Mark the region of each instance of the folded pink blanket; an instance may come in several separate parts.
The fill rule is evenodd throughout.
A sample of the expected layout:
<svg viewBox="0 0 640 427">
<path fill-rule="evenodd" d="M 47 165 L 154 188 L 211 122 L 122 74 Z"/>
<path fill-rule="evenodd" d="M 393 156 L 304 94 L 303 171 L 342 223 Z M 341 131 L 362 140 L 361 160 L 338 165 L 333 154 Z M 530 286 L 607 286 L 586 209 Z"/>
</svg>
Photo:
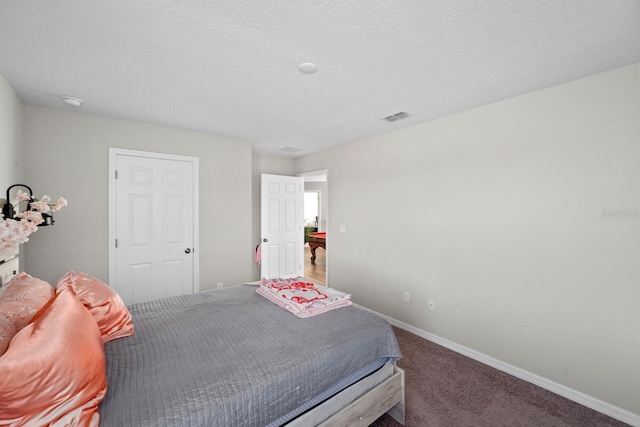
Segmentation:
<svg viewBox="0 0 640 427">
<path fill-rule="evenodd" d="M 286 279 L 282 281 L 275 281 L 278 279 L 263 280 L 263 283 L 257 288 L 256 292 L 266 298 L 300 318 L 304 318 L 323 313 L 334 309 L 351 305 L 350 295 L 341 292 L 334 289 L 299 280 L 304 278 L 299 278 L 295 279 Z"/>
</svg>

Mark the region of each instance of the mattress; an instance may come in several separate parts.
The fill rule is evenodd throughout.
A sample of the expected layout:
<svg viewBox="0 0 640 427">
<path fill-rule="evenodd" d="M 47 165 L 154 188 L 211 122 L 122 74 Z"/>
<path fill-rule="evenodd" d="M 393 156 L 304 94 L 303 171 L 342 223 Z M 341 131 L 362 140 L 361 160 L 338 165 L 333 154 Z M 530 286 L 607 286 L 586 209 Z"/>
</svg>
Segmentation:
<svg viewBox="0 0 640 427">
<path fill-rule="evenodd" d="M 401 356 L 395 337 L 388 323 L 374 314 L 352 306 L 304 319 L 300 319 L 257 294 L 254 286 L 239 286 L 133 305 L 129 307 L 135 326 L 135 335 L 106 343 L 108 391 L 100 407 L 101 426 L 135 425 L 140 426 L 258 426 L 281 425 L 299 416 L 328 398 Z"/>
</svg>

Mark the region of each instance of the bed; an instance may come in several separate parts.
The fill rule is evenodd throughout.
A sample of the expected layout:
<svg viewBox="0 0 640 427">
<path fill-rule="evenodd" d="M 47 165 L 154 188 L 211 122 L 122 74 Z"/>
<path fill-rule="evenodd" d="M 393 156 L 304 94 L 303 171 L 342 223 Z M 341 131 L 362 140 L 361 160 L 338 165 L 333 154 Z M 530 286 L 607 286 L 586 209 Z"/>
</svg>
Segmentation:
<svg viewBox="0 0 640 427">
<path fill-rule="evenodd" d="M 404 372 L 394 364 L 401 356 L 393 331 L 385 320 L 365 310 L 352 306 L 336 308 L 326 313 L 300 318 L 256 293 L 257 286 L 245 285 L 158 300 L 126 307 L 115 291 L 99 279 L 82 272 L 68 271 L 55 286 L 22 272 L 0 288 L 0 425 L 173 426 L 366 426 L 386 412 L 404 424 Z M 2 263 L 0 273 L 13 275 L 13 265 Z"/>
<path fill-rule="evenodd" d="M 135 327 L 134 335 L 104 343 L 108 389 L 100 408 L 100 425 L 106 427 L 127 425 L 146 426 L 251 426 L 368 425 L 386 412 L 404 424 L 404 373 L 394 363 L 401 356 L 394 334 L 387 322 L 371 313 L 352 306 L 301 320 L 257 294 L 255 286 L 242 285 L 129 306 Z"/>
</svg>

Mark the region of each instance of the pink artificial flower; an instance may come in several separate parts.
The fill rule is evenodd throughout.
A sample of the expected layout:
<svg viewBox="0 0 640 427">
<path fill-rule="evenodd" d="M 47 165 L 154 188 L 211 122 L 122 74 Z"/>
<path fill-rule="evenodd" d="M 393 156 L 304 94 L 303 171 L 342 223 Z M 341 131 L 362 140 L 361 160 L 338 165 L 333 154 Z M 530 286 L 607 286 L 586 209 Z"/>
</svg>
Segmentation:
<svg viewBox="0 0 640 427">
<path fill-rule="evenodd" d="M 20 202 L 28 201 L 32 198 L 31 197 L 29 194 L 25 193 L 20 190 L 18 190 L 16 194 L 16 199 Z"/>
<path fill-rule="evenodd" d="M 20 218 L 30 222 L 36 225 L 43 223 L 44 221 L 43 217 L 41 213 L 37 211 L 29 210 L 31 211 L 25 211 L 20 213 L 15 216 L 18 218 Z"/>
<path fill-rule="evenodd" d="M 38 227 L 33 223 L 29 221 L 18 221 L 11 219 L 8 219 L 0 221 L 0 248 L 7 249 L 12 249 L 16 246 L 29 240 L 27 236 L 36 231 Z"/>
<path fill-rule="evenodd" d="M 25 232 L 25 237 L 34 232 L 38 230 L 37 226 L 38 222 L 34 221 L 21 221 L 19 222 L 21 230 L 24 234 Z"/>
<path fill-rule="evenodd" d="M 44 200 L 44 196 L 43 199 L 38 201 L 32 202 L 31 205 L 31 209 L 37 211 L 41 213 L 45 213 L 50 212 L 51 208 L 48 203 Z"/>
<path fill-rule="evenodd" d="M 61 209 L 63 207 L 67 206 L 67 200 L 61 197 L 59 197 L 59 198 L 53 206 L 51 206 L 51 208 L 53 211 L 57 211 Z"/>
<path fill-rule="evenodd" d="M 6 221 L 0 221 L 0 248 L 8 248 L 14 245 L 13 244 L 13 243 L 10 239 L 11 234 L 10 230 L 10 226 L 8 222 Z"/>
<path fill-rule="evenodd" d="M 56 211 L 67 205 L 67 200 L 61 197 L 52 206 L 50 197 L 45 195 L 40 200 L 34 199 L 29 195 L 19 190 L 16 196 L 18 203 L 25 202 L 30 202 L 28 210 L 21 212 L 16 215 L 17 220 L 4 218 L 0 213 L 0 251 L 15 249 L 18 245 L 29 241 L 29 235 L 38 230 L 38 225 L 44 222 L 43 214 L 54 210 Z"/>
</svg>

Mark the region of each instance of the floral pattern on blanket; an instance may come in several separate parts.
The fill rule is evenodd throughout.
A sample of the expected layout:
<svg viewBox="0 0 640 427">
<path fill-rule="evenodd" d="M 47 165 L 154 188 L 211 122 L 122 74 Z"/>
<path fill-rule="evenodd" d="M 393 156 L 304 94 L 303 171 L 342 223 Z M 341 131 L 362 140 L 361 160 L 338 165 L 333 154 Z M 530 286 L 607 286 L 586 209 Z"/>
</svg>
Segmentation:
<svg viewBox="0 0 640 427">
<path fill-rule="evenodd" d="M 313 283 L 297 282 L 291 283 L 275 283 L 268 286 L 268 287 L 276 292 L 280 296 L 285 299 L 289 300 L 298 304 L 309 305 L 313 303 L 321 302 L 323 300 L 327 300 L 329 296 L 321 292 Z"/>
</svg>

